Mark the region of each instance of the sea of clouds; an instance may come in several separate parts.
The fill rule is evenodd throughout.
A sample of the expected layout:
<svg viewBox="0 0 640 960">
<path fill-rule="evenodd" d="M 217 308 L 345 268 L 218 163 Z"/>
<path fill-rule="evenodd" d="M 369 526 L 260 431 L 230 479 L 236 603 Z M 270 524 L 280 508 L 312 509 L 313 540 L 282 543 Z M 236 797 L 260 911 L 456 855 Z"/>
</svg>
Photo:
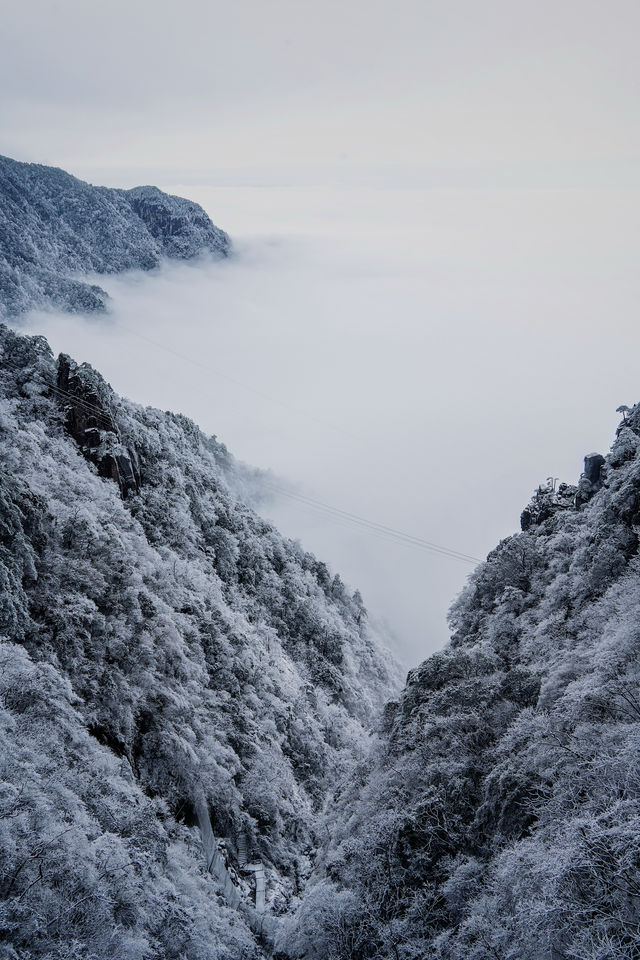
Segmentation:
<svg viewBox="0 0 640 960">
<path fill-rule="evenodd" d="M 31 314 L 21 327 L 46 335 L 54 348 L 95 365 L 118 391 L 141 403 L 184 412 L 224 442 L 239 459 L 273 471 L 306 497 L 479 558 L 518 527 L 519 515 L 534 488 L 550 475 L 575 483 L 586 452 L 606 451 L 617 423 L 616 405 L 640 400 L 637 358 L 640 336 L 635 310 L 640 286 L 634 256 L 638 241 L 638 192 L 609 190 L 424 189 L 377 186 L 167 186 L 163 188 L 198 200 L 234 240 L 234 255 L 227 261 L 167 264 L 157 271 L 98 279 L 112 298 L 107 316 L 78 317 L 48 313 Z M 396 541 L 274 491 L 263 510 L 286 533 L 301 540 L 360 590 L 374 615 L 391 625 L 397 655 L 412 665 L 446 640 L 446 609 L 473 566 Z"/>
</svg>

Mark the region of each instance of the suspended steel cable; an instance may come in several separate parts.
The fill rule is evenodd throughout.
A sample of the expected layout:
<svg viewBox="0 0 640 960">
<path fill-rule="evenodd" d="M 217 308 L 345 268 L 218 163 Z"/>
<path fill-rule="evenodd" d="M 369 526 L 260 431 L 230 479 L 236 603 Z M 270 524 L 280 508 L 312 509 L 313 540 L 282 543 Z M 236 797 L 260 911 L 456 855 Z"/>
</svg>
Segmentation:
<svg viewBox="0 0 640 960">
<path fill-rule="evenodd" d="M 38 372 L 30 371 L 28 377 L 38 382 L 91 413 L 102 420 L 105 424 L 111 426 L 112 422 L 108 414 L 100 408 L 58 386 L 58 384 L 51 381 Z M 6 356 L 0 356 L 0 362 L 8 365 L 18 372 L 25 373 L 24 367 L 16 363 Z"/>
<path fill-rule="evenodd" d="M 435 554 L 474 564 L 481 563 L 480 559 L 452 548 L 447 547 L 331 505 L 299 492 L 275 484 L 269 481 L 261 480 L 262 485 L 276 493 L 315 511 L 339 523 L 354 526 L 393 542 L 426 550 Z M 6 356 L 0 356 L 0 364 L 6 364 L 21 373 L 27 372 L 29 377 L 47 387 L 71 402 L 96 415 L 105 425 L 112 426 L 111 420 L 101 408 L 66 391 L 37 371 L 25 371 L 24 367 Z"/>
<path fill-rule="evenodd" d="M 370 519 L 330 505 L 304 494 L 281 487 L 267 481 L 263 481 L 263 485 L 281 495 L 299 502 L 304 505 L 312 507 L 321 512 L 332 515 L 351 524 L 364 527 L 372 531 L 389 537 L 399 542 L 429 550 L 447 556 L 475 564 L 480 563 L 480 559 L 452 548 L 446 547 Z"/>
<path fill-rule="evenodd" d="M 290 411 L 301 417 L 314 422 L 332 431 L 339 433 L 352 439 L 359 439 L 356 435 L 299 407 L 266 393 L 201 361 L 180 352 L 147 336 L 125 326 L 119 321 L 113 319 L 112 323 L 127 333 L 166 352 L 211 374 L 236 385 L 260 398 Z"/>
</svg>

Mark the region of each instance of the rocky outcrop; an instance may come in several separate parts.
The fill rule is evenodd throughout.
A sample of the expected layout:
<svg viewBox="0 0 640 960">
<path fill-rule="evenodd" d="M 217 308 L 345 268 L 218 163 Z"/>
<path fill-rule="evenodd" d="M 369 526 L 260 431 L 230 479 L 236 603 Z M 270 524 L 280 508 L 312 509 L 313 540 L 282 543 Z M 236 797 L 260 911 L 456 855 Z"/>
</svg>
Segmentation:
<svg viewBox="0 0 640 960">
<path fill-rule="evenodd" d="M 523 531 L 542 524 L 560 512 L 573 508 L 576 494 L 577 487 L 562 482 L 556 490 L 550 485 L 539 487 L 530 502 L 520 515 L 520 526 Z"/>
<path fill-rule="evenodd" d="M 585 456 L 584 461 L 584 471 L 579 481 L 575 498 L 575 503 L 577 510 L 590 500 L 597 491 L 602 487 L 605 459 L 601 454 L 593 453 Z"/>
<path fill-rule="evenodd" d="M 140 492 L 140 473 L 138 459 L 134 446 L 123 444 L 109 407 L 109 403 L 94 371 L 86 365 L 78 366 L 68 355 L 61 354 L 58 359 L 56 396 L 66 412 L 66 429 L 79 446 L 86 459 L 95 464 L 100 476 L 111 479 L 118 484 L 123 498 L 130 494 Z"/>
<path fill-rule="evenodd" d="M 168 195 L 151 186 L 123 190 L 94 187 L 57 168 L 22 163 L 0 156 L 0 317 L 16 315 L 35 307 L 54 307 L 74 312 L 104 311 L 109 295 L 100 287 L 77 276 L 88 273 L 109 274 L 135 268 L 147 270 L 157 266 L 163 258 L 188 259 L 205 254 L 220 258 L 228 255 L 231 246 L 227 234 L 214 225 L 199 205 L 185 199 Z"/>
<path fill-rule="evenodd" d="M 180 259 L 188 259 L 206 251 L 226 254 L 228 250 L 228 238 L 223 232 L 214 227 L 204 210 L 196 204 L 181 198 L 166 194 L 153 186 L 145 186 L 126 191 L 125 195 L 132 208 L 162 249 L 164 255 Z"/>
<path fill-rule="evenodd" d="M 520 519 L 521 530 L 525 531 L 542 524 L 560 512 L 570 509 L 579 509 L 590 500 L 603 484 L 606 459 L 596 452 L 584 457 L 584 471 L 580 478 L 577 486 L 561 483 L 556 491 L 553 480 L 543 486 L 539 486 L 532 499 L 522 513 Z"/>
</svg>

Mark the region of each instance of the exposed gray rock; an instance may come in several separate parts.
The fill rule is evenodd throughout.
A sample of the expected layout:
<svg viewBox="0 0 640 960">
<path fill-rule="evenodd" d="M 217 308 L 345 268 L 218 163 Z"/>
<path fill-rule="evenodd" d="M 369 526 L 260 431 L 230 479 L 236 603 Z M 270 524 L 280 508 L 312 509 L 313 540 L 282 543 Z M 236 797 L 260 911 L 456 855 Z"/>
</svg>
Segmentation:
<svg viewBox="0 0 640 960">
<path fill-rule="evenodd" d="M 122 497 L 139 492 L 140 484 L 140 475 L 137 455 L 134 448 L 123 444 L 109 406 L 109 399 L 106 387 L 99 375 L 88 365 L 78 365 L 67 355 L 61 354 L 58 360 L 56 396 L 65 410 L 67 430 L 80 447 L 86 459 L 94 463 L 100 476 L 113 480 L 119 485 Z"/>
<path fill-rule="evenodd" d="M 605 458 L 596 452 L 585 456 L 584 461 L 584 472 L 579 481 L 575 500 L 576 508 L 578 509 L 590 500 L 593 496 L 602 486 L 603 474 L 603 468 L 605 464 Z"/>
<path fill-rule="evenodd" d="M 601 454 L 593 453 L 584 457 L 584 473 L 588 480 L 593 483 L 599 483 L 601 479 L 601 468 L 605 463 L 605 459 Z"/>
</svg>

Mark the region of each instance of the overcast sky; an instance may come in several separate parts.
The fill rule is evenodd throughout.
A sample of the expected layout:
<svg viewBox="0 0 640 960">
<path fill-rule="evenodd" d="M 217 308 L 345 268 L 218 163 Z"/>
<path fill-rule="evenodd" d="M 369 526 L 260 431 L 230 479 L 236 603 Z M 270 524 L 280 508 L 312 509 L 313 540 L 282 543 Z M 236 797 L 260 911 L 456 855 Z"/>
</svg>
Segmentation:
<svg viewBox="0 0 640 960">
<path fill-rule="evenodd" d="M 273 469 L 319 500 L 479 557 L 518 527 L 518 515 L 534 487 L 550 474 L 575 483 L 585 453 L 608 447 L 617 423 L 616 405 L 640 400 L 637 261 L 640 224 L 637 40 L 640 4 L 583 0 L 305 3 L 115 3 L 25 3 L 3 13 L 0 35 L 0 153 L 61 166 L 92 182 L 126 186 L 149 182 L 197 200 L 234 238 L 236 257 L 210 268 L 174 267 L 157 275 L 109 280 L 114 310 L 106 322 L 50 316 L 30 318 L 29 328 L 48 335 L 54 345 L 98 366 L 117 389 L 139 401 L 185 411 L 247 461 Z M 382 541 L 282 500 L 270 508 L 281 527 L 331 562 L 394 629 L 398 654 L 412 664 L 446 640 L 445 611 L 468 573 L 466 565 Z"/>
<path fill-rule="evenodd" d="M 114 0 L 100 4 L 77 0 L 27 0 L 3 5 L 0 38 L 0 126 L 5 151 L 18 158 L 48 161 L 94 179 L 212 180 L 221 172 L 237 177 L 243 171 L 268 170 L 273 177 L 301 177 L 303 172 L 337 164 L 356 174 L 359 167 L 392 165 L 426 182 L 589 184 L 607 185 L 635 182 L 639 141 L 637 37 L 640 25 L 640 6 L 636 0 L 325 0 L 319 4 L 292 0 L 170 0 Z"/>
</svg>

